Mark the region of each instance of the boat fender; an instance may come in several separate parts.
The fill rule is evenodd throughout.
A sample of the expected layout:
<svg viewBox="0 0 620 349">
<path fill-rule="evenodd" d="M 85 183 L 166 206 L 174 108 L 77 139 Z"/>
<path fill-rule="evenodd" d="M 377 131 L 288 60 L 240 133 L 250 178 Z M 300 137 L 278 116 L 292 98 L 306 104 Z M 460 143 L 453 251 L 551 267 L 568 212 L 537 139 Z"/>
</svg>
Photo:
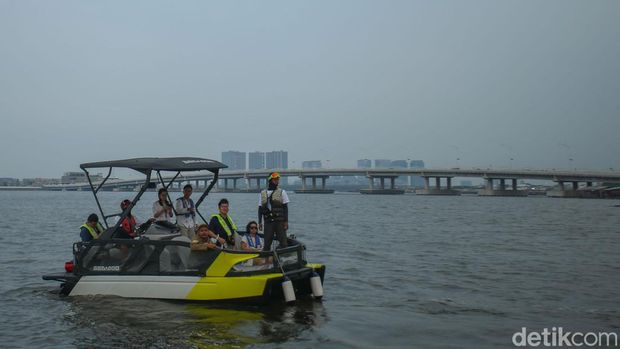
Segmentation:
<svg viewBox="0 0 620 349">
<path fill-rule="evenodd" d="M 65 271 L 68 273 L 72 273 L 74 269 L 74 262 L 72 261 L 69 261 L 65 262 Z"/>
<path fill-rule="evenodd" d="M 294 302 L 296 299 L 292 281 L 287 277 L 284 277 L 282 284 L 282 287 L 285 300 L 288 303 Z"/>
<path fill-rule="evenodd" d="M 310 277 L 310 282 L 313 296 L 317 299 L 320 299 L 323 295 L 323 289 L 320 276 L 315 272 L 313 272 L 313 274 L 311 278 Z"/>
</svg>

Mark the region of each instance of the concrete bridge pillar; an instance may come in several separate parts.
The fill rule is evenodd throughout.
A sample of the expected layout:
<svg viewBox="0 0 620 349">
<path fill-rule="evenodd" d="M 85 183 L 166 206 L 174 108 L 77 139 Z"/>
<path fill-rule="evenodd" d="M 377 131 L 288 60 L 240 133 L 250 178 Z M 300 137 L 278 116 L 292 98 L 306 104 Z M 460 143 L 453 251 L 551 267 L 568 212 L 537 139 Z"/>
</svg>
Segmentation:
<svg viewBox="0 0 620 349">
<path fill-rule="evenodd" d="M 499 183 L 496 190 L 493 184 L 493 178 L 485 178 L 485 188 L 477 193 L 480 196 L 499 196 L 520 197 L 527 196 L 527 191 L 517 191 L 517 178 L 494 178 L 499 179 Z M 511 179 L 511 188 L 507 190 L 506 183 L 506 179 Z"/>
<path fill-rule="evenodd" d="M 366 194 L 389 194 L 387 195 L 396 194 L 404 194 L 404 189 L 395 189 L 395 180 L 397 176 L 391 175 L 377 175 L 380 181 L 380 187 L 375 189 L 374 184 L 374 176 L 368 175 L 370 187 L 367 189 L 361 189 L 359 193 Z M 390 181 L 390 188 L 385 188 L 385 180 L 387 177 Z"/>
<path fill-rule="evenodd" d="M 558 189 L 556 190 L 547 191 L 547 196 L 552 197 L 572 198 L 591 197 L 596 197 L 597 193 L 590 191 L 583 190 L 579 190 L 579 182 L 574 180 L 558 179 L 556 181 L 558 185 Z M 567 188 L 566 182 L 570 182 L 571 186 Z"/>
<path fill-rule="evenodd" d="M 491 178 L 486 178 L 485 181 L 485 189 L 489 191 L 492 191 L 493 189 L 493 179 Z"/>
<path fill-rule="evenodd" d="M 461 194 L 459 191 L 452 189 L 452 177 L 446 177 L 446 187 L 442 189 L 441 184 L 441 176 L 423 176 L 425 184 L 423 189 L 416 189 L 415 192 L 418 195 L 429 195 L 452 196 L 457 196 Z M 431 177 L 435 179 L 435 187 L 431 189 L 430 182 Z"/>
<path fill-rule="evenodd" d="M 331 189 L 326 189 L 326 180 L 328 176 L 319 175 L 305 176 L 301 175 L 300 177 L 302 182 L 302 188 L 299 190 L 295 190 L 296 193 L 305 194 L 327 194 L 335 192 Z M 306 186 L 306 180 L 309 176 L 312 181 L 312 186 L 309 190 Z M 321 178 L 321 188 L 317 188 L 317 178 Z M 372 189 L 373 183 L 373 178 L 369 176 L 370 185 Z"/>
</svg>

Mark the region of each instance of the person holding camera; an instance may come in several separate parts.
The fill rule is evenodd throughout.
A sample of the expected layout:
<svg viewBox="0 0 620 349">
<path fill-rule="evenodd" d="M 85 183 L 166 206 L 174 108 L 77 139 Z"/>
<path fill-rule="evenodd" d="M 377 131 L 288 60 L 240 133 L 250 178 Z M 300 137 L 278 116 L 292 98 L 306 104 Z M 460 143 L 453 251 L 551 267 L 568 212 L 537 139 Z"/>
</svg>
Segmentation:
<svg viewBox="0 0 620 349">
<path fill-rule="evenodd" d="M 156 221 L 166 221 L 174 224 L 173 216 L 174 218 L 174 213 L 172 205 L 168 200 L 168 193 L 166 188 L 160 188 L 158 192 L 158 200 L 154 202 L 152 207 L 153 215 Z"/>
<path fill-rule="evenodd" d="M 268 178 L 268 188 L 261 191 L 259 198 L 258 217 L 259 225 L 259 229 L 264 231 L 264 244 L 263 251 L 270 251 L 272 243 L 275 237 L 279 243 L 280 248 L 287 247 L 287 239 L 286 232 L 288 229 L 288 208 L 287 204 L 290 202 L 286 191 L 279 187 L 280 174 L 276 172 L 272 172 Z M 263 218 L 264 220 L 264 230 L 263 227 Z"/>
<path fill-rule="evenodd" d="M 193 191 L 192 185 L 188 184 L 183 187 L 183 196 L 177 199 L 175 203 L 175 207 L 177 215 L 177 226 L 179 227 L 181 234 L 187 237 L 191 240 L 193 240 L 195 233 L 196 222 L 195 221 L 196 213 L 194 201 L 190 197 Z"/>
</svg>

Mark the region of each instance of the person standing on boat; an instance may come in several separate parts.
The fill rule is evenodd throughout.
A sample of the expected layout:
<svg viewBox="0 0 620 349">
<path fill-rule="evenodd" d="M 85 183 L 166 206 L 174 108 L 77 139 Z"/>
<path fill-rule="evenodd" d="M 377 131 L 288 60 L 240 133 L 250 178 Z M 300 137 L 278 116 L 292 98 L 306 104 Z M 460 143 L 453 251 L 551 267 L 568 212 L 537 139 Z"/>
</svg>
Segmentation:
<svg viewBox="0 0 620 349">
<path fill-rule="evenodd" d="M 167 221 L 172 223 L 174 214 L 173 210 L 172 205 L 168 200 L 168 193 L 166 188 L 160 188 L 158 192 L 158 200 L 154 202 L 152 207 L 153 215 L 156 221 Z"/>
<path fill-rule="evenodd" d="M 235 246 L 235 236 L 237 231 L 237 227 L 232 218 L 228 213 L 229 211 L 229 202 L 225 197 L 219 201 L 218 206 L 219 213 L 212 215 L 208 226 L 218 240 L 218 244 L 221 246 L 226 246 L 231 247 Z"/>
<path fill-rule="evenodd" d="M 196 213 L 195 209 L 195 205 L 193 201 L 190 197 L 193 190 L 192 185 L 188 184 L 183 187 L 183 196 L 177 199 L 175 203 L 175 207 L 177 215 L 177 224 L 180 230 L 181 234 L 187 237 L 191 240 L 193 240 L 195 233 L 195 229 L 196 225 L 195 220 Z"/>
<path fill-rule="evenodd" d="M 280 177 L 279 173 L 273 171 L 268 178 L 268 188 L 261 191 L 259 198 L 258 217 L 259 229 L 264 231 L 264 236 L 265 243 L 263 250 L 269 251 L 275 236 L 279 244 L 279 248 L 287 247 L 287 239 L 286 232 L 288 229 L 288 203 L 290 202 L 286 191 L 278 187 Z M 264 230 L 263 229 L 263 217 L 264 219 Z"/>
<path fill-rule="evenodd" d="M 87 220 L 80 228 L 80 237 L 83 242 L 87 242 L 98 238 L 99 236 L 104 230 L 102 226 L 99 222 L 98 216 L 94 212 L 88 216 Z"/>
</svg>

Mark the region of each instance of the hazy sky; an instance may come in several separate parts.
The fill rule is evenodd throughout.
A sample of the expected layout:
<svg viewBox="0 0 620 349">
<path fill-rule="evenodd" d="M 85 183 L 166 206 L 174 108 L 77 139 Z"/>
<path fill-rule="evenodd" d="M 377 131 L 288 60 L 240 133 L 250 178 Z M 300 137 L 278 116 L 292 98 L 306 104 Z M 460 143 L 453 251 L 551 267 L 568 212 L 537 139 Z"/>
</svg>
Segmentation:
<svg viewBox="0 0 620 349">
<path fill-rule="evenodd" d="M 329 167 L 354 167 L 358 158 L 423 159 L 429 167 L 451 167 L 458 166 L 620 169 L 620 1 L 493 1 L 220 1 L 0 1 L 0 177 L 60 177 L 63 171 L 76 170 L 81 162 L 145 156 L 198 156 L 219 159 L 222 150 L 258 151 L 289 150 L 289 165 L 299 167 L 303 160 L 330 160 Z"/>
</svg>

